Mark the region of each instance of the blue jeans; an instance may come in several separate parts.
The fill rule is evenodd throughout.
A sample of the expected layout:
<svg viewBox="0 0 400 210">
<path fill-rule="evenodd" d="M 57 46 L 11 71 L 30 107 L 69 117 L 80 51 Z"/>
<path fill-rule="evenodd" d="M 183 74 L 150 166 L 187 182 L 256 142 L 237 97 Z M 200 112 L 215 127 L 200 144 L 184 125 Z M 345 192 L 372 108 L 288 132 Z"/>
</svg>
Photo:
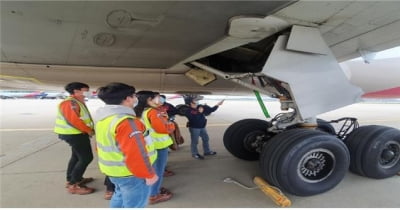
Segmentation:
<svg viewBox="0 0 400 210">
<path fill-rule="evenodd" d="M 150 194 L 150 186 L 146 185 L 145 179 L 139 178 L 132 176 L 128 177 L 109 177 L 111 181 L 115 186 L 115 190 L 110 203 L 110 208 L 145 208 L 148 203 L 149 198 Z"/>
<path fill-rule="evenodd" d="M 150 196 L 154 196 L 159 194 L 160 193 L 161 183 L 162 185 L 164 171 L 166 167 L 168 158 L 168 148 L 163 148 L 165 149 L 157 149 L 157 158 L 155 162 L 153 164 L 153 168 L 155 169 L 156 173 L 159 178 L 158 181 L 151 186 L 151 191 Z"/>
<path fill-rule="evenodd" d="M 190 133 L 191 137 L 191 151 L 192 155 L 194 155 L 199 154 L 197 148 L 199 137 L 201 137 L 203 142 L 203 151 L 204 153 L 208 153 L 211 151 L 209 145 L 209 137 L 206 128 L 189 128 Z"/>
</svg>

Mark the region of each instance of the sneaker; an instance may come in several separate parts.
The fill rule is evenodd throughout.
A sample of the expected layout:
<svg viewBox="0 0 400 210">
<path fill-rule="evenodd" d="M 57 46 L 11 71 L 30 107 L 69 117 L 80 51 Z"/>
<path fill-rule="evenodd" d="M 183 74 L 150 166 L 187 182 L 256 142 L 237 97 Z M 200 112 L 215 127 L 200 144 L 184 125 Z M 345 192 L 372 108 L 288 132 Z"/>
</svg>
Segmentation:
<svg viewBox="0 0 400 210">
<path fill-rule="evenodd" d="M 204 159 L 204 157 L 199 154 L 194 154 L 196 155 L 192 155 L 193 158 L 198 159 Z"/>
<path fill-rule="evenodd" d="M 155 204 L 157 203 L 166 201 L 171 199 L 172 198 L 172 194 L 159 194 L 155 196 L 151 196 L 149 199 L 149 204 Z"/>
<path fill-rule="evenodd" d="M 204 153 L 205 156 L 214 155 L 218 154 L 214 151 L 209 151 L 211 152 Z"/>
<path fill-rule="evenodd" d="M 176 174 L 172 171 L 165 169 L 163 176 L 163 177 L 167 177 L 175 175 Z"/>
<path fill-rule="evenodd" d="M 68 192 L 72 194 L 76 194 L 83 195 L 93 193 L 95 190 L 92 188 L 90 188 L 84 185 L 73 184 L 68 187 Z"/>
<path fill-rule="evenodd" d="M 160 189 L 160 194 L 172 194 L 172 192 L 167 189 L 168 188 L 162 187 Z"/>
<path fill-rule="evenodd" d="M 84 185 L 93 181 L 95 179 L 91 177 L 87 178 L 82 178 L 82 180 L 77 184 L 81 184 Z M 71 185 L 70 182 L 66 182 L 65 188 L 67 188 Z"/>
<path fill-rule="evenodd" d="M 106 191 L 104 195 L 104 199 L 107 200 L 111 200 L 112 197 L 114 192 L 112 191 Z"/>
</svg>

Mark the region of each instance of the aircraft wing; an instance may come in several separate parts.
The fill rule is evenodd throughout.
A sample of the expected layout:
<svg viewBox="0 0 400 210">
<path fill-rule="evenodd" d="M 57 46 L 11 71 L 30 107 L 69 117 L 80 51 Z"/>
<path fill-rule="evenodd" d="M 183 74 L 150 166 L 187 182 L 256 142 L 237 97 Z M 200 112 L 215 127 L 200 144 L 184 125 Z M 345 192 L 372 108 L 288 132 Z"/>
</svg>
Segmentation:
<svg viewBox="0 0 400 210">
<path fill-rule="evenodd" d="M 309 26 L 317 28 L 337 59 L 341 61 L 400 45 L 400 3 L 393 1 L 220 1 L 131 1 L 110 2 L 104 1 L 55 1 L 51 2 L 21 1 L 1 1 L 1 86 L 8 87 L 31 88 L 36 85 L 51 89 L 59 89 L 71 81 L 81 81 L 96 87 L 112 81 L 119 81 L 132 84 L 141 89 L 152 89 L 165 92 L 187 91 L 192 92 L 237 94 L 248 89 L 225 80 L 218 79 L 203 86 L 193 82 L 185 73 L 191 68 L 183 64 L 223 52 L 229 59 L 253 57 L 266 52 L 251 47 L 251 43 L 260 43 L 266 46 L 275 42 L 274 35 L 282 33 L 293 25 Z M 265 25 L 259 26 L 254 21 L 246 24 L 252 17 L 261 19 L 265 17 Z M 260 67 L 253 71 L 261 71 Z"/>
</svg>

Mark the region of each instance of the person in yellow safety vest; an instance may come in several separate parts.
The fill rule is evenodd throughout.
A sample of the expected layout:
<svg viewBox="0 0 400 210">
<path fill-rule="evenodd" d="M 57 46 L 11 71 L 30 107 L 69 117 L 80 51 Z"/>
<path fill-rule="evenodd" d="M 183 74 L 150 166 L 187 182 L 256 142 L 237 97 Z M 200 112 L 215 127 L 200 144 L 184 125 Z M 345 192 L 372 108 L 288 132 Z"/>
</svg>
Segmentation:
<svg viewBox="0 0 400 210">
<path fill-rule="evenodd" d="M 55 123 L 54 132 L 58 134 L 59 139 L 64 140 L 71 147 L 72 153 L 67 167 L 66 180 L 67 180 L 66 187 L 69 193 L 82 195 L 94 192 L 94 189 L 86 186 L 86 183 L 93 181 L 93 178 L 83 178 L 83 175 L 87 167 L 93 159 L 93 155 L 90 142 L 90 137 L 94 135 L 94 127 L 92 119 L 88 109 L 85 104 L 85 98 L 89 92 L 89 86 L 86 84 L 78 82 L 73 82 L 66 85 L 65 89 L 70 95 L 58 105 L 58 112 Z"/>
<path fill-rule="evenodd" d="M 110 208 L 121 208 L 119 207 L 132 208 L 145 207 L 148 203 L 150 192 L 150 187 L 159 179 L 152 164 L 158 157 L 151 138 L 145 137 L 146 133 L 145 125 L 136 117 L 133 108 L 137 103 L 134 87 L 123 83 L 111 83 L 98 89 L 98 97 L 107 104 L 99 109 L 95 113 L 96 126 L 96 138 L 98 158 L 98 163 L 100 171 L 106 175 L 115 186 L 115 190 L 110 202 Z"/>
<path fill-rule="evenodd" d="M 171 138 L 169 134 L 173 132 L 175 128 L 174 124 L 168 121 L 168 117 L 167 113 L 163 112 L 159 109 L 160 103 L 160 97 L 157 93 L 150 91 L 140 91 L 137 93 L 138 99 L 138 104 L 135 108 L 135 111 L 138 117 L 141 117 L 150 133 L 150 135 L 154 142 L 155 147 L 157 151 L 158 156 L 156 161 L 153 165 L 159 178 L 159 180 L 152 187 L 150 196 L 149 203 L 152 204 L 169 200 L 172 196 L 171 192 L 165 188 L 161 187 L 163 179 L 163 174 L 167 163 L 168 157 L 168 150 L 169 146 L 173 143 Z"/>
</svg>

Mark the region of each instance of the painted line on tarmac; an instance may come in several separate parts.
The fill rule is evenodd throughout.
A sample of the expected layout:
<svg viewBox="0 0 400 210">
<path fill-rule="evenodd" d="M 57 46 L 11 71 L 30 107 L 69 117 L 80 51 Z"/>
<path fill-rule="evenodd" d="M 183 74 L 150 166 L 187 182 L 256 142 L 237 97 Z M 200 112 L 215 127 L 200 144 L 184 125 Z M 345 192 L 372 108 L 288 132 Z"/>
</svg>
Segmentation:
<svg viewBox="0 0 400 210">
<path fill-rule="evenodd" d="M 53 131 L 53 128 L 16 128 L 14 129 L 0 129 L 0 132 L 5 132 L 22 131 Z M 383 119 L 381 120 L 359 120 L 359 123 L 374 123 L 391 122 L 397 122 L 400 120 L 388 120 Z M 232 123 L 223 123 L 207 124 L 206 127 L 214 127 L 229 126 L 234 123 L 234 122 Z M 179 125 L 180 128 L 184 128 L 187 126 L 185 125 Z"/>
<path fill-rule="evenodd" d="M 229 126 L 234 123 L 223 123 L 221 124 L 207 124 L 206 127 L 216 127 Z M 180 128 L 186 128 L 186 125 L 179 125 Z"/>
<path fill-rule="evenodd" d="M 53 128 L 16 128 L 14 129 L 0 129 L 0 132 L 8 132 L 25 131 L 53 131 Z M 208 124 L 207 127 L 214 127 L 227 126 L 232 125 L 228 123 L 224 123 L 226 124 Z M 181 128 L 187 127 L 184 125 L 179 125 L 180 129 Z"/>
<path fill-rule="evenodd" d="M 22 131 L 51 131 L 54 129 L 52 128 L 17 128 L 13 129 L 0 129 L 0 132 L 7 132 Z"/>
</svg>

